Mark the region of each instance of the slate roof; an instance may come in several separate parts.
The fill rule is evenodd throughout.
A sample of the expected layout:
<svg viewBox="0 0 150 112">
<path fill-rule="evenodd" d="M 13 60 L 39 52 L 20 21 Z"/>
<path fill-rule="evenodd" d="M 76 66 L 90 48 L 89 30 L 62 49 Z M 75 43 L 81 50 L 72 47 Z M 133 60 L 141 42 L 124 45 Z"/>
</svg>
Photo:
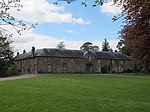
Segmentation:
<svg viewBox="0 0 150 112">
<path fill-rule="evenodd" d="M 53 49 L 47 49 L 43 48 L 45 49 L 37 49 L 35 52 L 35 57 L 63 57 L 66 58 L 64 57 L 70 58 L 68 57 L 72 58 L 70 57 L 75 58 L 84 58 L 83 55 L 84 52 L 80 50 L 67 50 Z M 29 53 L 21 54 L 15 57 L 15 60 L 19 60 L 23 59 L 32 58 L 33 57 L 31 52 L 27 52 Z"/>
<path fill-rule="evenodd" d="M 47 49 L 43 48 L 45 49 L 37 49 L 35 52 L 35 57 L 55 57 L 70 58 L 85 58 L 84 55 L 85 57 L 86 53 L 89 53 L 87 52 L 85 52 L 81 50 L 67 50 L 51 49 Z M 98 52 L 94 51 L 88 51 L 91 52 L 92 52 L 95 58 L 100 59 L 118 59 L 125 60 L 129 60 L 129 57 L 121 53 L 117 52 L 112 52 L 96 51 Z M 31 58 L 33 57 L 31 52 L 27 52 L 29 53 L 21 54 L 15 57 L 15 60 L 19 60 Z"/>
<path fill-rule="evenodd" d="M 104 51 L 101 51 L 97 52 L 93 52 L 93 53 L 95 56 L 95 58 L 102 59 L 113 59 L 120 60 L 118 59 L 123 60 L 130 60 L 129 56 L 126 55 L 119 52 L 108 52 Z"/>
<path fill-rule="evenodd" d="M 117 56 L 119 59 L 130 60 L 131 60 L 130 57 L 122 53 L 118 52 L 113 52 L 113 54 Z"/>
<path fill-rule="evenodd" d="M 95 56 L 95 58 L 102 59 L 118 59 L 118 57 L 113 55 L 113 53 L 111 52 L 100 51 L 98 52 L 93 52 L 93 53 Z"/>
</svg>

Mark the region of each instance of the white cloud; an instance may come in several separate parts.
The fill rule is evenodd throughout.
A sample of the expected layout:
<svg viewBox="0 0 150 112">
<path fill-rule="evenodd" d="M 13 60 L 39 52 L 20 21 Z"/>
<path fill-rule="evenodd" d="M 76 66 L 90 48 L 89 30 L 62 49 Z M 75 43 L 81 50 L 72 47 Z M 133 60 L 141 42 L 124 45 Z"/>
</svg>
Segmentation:
<svg viewBox="0 0 150 112">
<path fill-rule="evenodd" d="M 62 39 L 50 36 L 42 35 L 33 33 L 32 31 L 27 31 L 23 32 L 21 36 L 17 34 L 13 34 L 15 35 L 10 39 L 14 41 L 12 45 L 13 45 L 15 51 L 19 51 L 21 54 L 24 49 L 27 51 L 30 51 L 32 46 L 35 46 L 36 49 L 47 48 L 56 48 L 57 44 L 62 41 L 64 41 L 64 42 L 66 49 L 77 49 L 79 50 L 81 45 L 84 45 L 82 44 L 88 41 L 87 39 L 87 41 L 79 40 L 80 41 L 76 40 L 70 40 L 66 38 L 67 39 Z M 92 41 L 88 40 L 94 44 L 92 45 L 96 45 L 100 47 L 100 49 L 101 51 L 102 43 L 104 40 L 94 40 Z M 118 40 L 108 40 L 111 47 L 112 48 L 115 50 L 116 48 L 116 46 L 118 42 Z"/>
<path fill-rule="evenodd" d="M 116 15 L 121 13 L 121 7 L 123 6 L 120 6 L 114 5 L 114 2 L 110 1 L 106 3 L 105 3 L 100 7 L 100 11 L 101 13 L 111 15 L 111 16 Z"/>
<path fill-rule="evenodd" d="M 46 0 L 21 0 L 21 4 L 23 5 L 23 8 L 21 8 L 21 11 L 17 11 L 11 10 L 11 14 L 15 16 L 14 17 L 21 19 L 25 21 L 32 22 L 39 22 L 56 23 L 65 23 L 82 24 L 88 24 L 91 22 L 87 21 L 87 22 L 81 18 L 74 18 L 72 14 L 69 12 L 65 12 L 65 8 L 62 6 L 56 6 L 52 4 L 51 4 Z"/>
<path fill-rule="evenodd" d="M 18 49 L 21 53 L 25 48 L 25 50 L 30 51 L 31 47 L 34 46 L 38 49 L 43 48 L 51 48 L 56 47 L 56 45 L 62 40 L 60 39 L 59 39 L 49 36 L 42 35 L 33 33 L 32 31 L 26 31 L 22 32 L 22 35 L 18 35 L 18 34 L 15 35 L 10 39 L 14 41 L 12 45 L 13 45 L 14 49 L 18 51 Z"/>
</svg>

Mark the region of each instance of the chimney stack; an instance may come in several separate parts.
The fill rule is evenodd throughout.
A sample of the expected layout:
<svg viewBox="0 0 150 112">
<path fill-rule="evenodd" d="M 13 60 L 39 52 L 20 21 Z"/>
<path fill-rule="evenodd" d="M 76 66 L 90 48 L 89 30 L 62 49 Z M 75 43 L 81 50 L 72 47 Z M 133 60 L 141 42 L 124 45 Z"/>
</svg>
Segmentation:
<svg viewBox="0 0 150 112">
<path fill-rule="evenodd" d="M 17 52 L 17 57 L 19 54 L 19 52 Z"/>
<path fill-rule="evenodd" d="M 23 54 L 27 53 L 26 52 L 26 50 L 23 50 Z"/>
<path fill-rule="evenodd" d="M 33 58 L 35 55 L 35 47 L 33 46 L 31 51 Z"/>
</svg>

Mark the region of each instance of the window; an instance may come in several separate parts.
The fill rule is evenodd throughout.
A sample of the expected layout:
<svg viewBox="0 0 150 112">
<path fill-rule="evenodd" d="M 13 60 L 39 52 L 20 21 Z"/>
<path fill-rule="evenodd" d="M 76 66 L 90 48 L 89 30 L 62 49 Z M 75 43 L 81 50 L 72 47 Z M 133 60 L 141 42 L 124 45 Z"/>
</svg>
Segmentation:
<svg viewBox="0 0 150 112">
<path fill-rule="evenodd" d="M 66 69 L 66 63 L 63 63 L 63 69 Z"/>
<path fill-rule="evenodd" d="M 63 62 L 63 59 L 60 59 L 60 62 Z"/>
<path fill-rule="evenodd" d="M 73 59 L 71 59 L 71 62 L 73 62 Z"/>
<path fill-rule="evenodd" d="M 112 60 L 112 65 L 114 65 L 114 60 Z"/>
<path fill-rule="evenodd" d="M 122 64 L 120 65 L 123 65 L 123 61 L 119 62 Z"/>
<path fill-rule="evenodd" d="M 92 57 L 90 56 L 89 55 L 88 60 L 91 61 Z"/>
<path fill-rule="evenodd" d="M 114 60 L 112 60 L 112 65 L 114 68 L 115 65 Z"/>
<path fill-rule="evenodd" d="M 34 64 L 34 73 L 37 73 L 36 68 L 36 64 Z"/>
<path fill-rule="evenodd" d="M 115 62 L 116 61 L 112 60 L 112 65 L 113 69 L 115 66 Z"/>
<path fill-rule="evenodd" d="M 101 66 L 98 66 L 98 72 L 101 73 Z"/>
<path fill-rule="evenodd" d="M 49 64 L 48 67 L 48 71 L 51 72 L 51 64 Z"/>
<path fill-rule="evenodd" d="M 101 62 L 101 60 L 98 60 L 99 65 Z"/>
</svg>

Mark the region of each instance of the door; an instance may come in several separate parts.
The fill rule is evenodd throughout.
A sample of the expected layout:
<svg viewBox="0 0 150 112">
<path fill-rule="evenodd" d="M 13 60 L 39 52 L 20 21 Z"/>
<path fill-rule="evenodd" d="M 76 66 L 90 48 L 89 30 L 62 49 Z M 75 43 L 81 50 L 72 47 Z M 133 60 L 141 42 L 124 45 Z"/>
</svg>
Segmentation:
<svg viewBox="0 0 150 112">
<path fill-rule="evenodd" d="M 87 65 L 86 63 L 86 72 L 88 73 L 92 73 L 93 71 L 93 64 L 92 63 L 88 63 Z"/>
</svg>

